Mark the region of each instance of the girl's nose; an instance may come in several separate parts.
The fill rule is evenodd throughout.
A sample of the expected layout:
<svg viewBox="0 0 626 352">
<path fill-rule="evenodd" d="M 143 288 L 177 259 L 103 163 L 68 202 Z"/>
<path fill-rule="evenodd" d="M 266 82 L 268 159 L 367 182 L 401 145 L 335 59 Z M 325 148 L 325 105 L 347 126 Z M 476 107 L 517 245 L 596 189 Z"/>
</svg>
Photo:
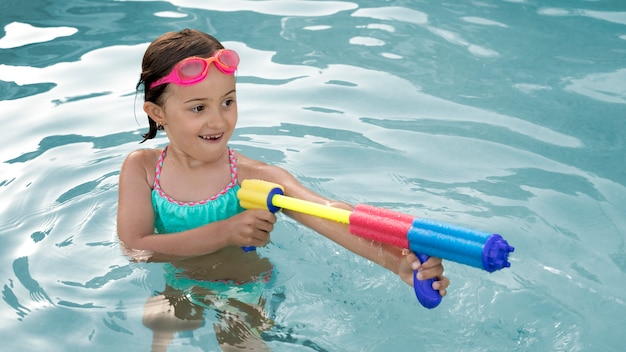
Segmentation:
<svg viewBox="0 0 626 352">
<path fill-rule="evenodd" d="M 206 115 L 205 121 L 205 125 L 210 128 L 213 128 L 218 129 L 224 126 L 224 118 L 221 113 L 218 107 L 215 108 L 210 108 Z"/>
</svg>

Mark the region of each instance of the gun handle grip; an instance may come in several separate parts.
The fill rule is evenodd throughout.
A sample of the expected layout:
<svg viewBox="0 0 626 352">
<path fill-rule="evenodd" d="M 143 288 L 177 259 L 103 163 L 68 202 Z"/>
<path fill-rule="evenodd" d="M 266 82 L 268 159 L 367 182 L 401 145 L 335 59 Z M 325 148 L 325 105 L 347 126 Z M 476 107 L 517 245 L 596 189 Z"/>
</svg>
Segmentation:
<svg viewBox="0 0 626 352">
<path fill-rule="evenodd" d="M 442 298 L 438 291 L 432 288 L 432 284 L 437 279 L 433 278 L 426 280 L 418 280 L 417 275 L 418 271 L 416 269 L 414 272 L 414 290 L 417 298 L 421 305 L 426 308 L 431 309 L 436 307 L 441 303 Z M 421 264 L 428 260 L 429 256 L 423 254 L 415 253 L 419 257 Z"/>
</svg>

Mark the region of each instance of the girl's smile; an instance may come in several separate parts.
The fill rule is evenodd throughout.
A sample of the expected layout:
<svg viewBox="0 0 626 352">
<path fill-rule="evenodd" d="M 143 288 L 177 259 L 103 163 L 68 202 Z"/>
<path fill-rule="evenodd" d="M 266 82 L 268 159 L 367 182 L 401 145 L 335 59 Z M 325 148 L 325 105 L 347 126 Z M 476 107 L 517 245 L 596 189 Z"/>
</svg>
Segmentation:
<svg viewBox="0 0 626 352">
<path fill-rule="evenodd" d="M 201 135 L 200 138 L 206 141 L 211 143 L 215 143 L 220 141 L 224 135 L 222 132 L 221 134 L 215 135 Z"/>
</svg>

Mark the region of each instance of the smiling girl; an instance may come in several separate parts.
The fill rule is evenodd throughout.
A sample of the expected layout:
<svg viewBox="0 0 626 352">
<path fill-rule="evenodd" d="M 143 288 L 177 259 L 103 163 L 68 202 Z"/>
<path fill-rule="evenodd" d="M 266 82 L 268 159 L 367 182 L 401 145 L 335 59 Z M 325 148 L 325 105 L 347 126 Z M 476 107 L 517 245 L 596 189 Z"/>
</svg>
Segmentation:
<svg viewBox="0 0 626 352">
<path fill-rule="evenodd" d="M 137 87 L 143 89 L 145 100 L 143 107 L 148 116 L 150 129 L 144 136 L 144 141 L 155 137 L 158 130 L 165 129 L 169 143 L 165 148 L 136 150 L 127 157 L 120 172 L 117 230 L 120 241 L 131 252 L 149 252 L 154 260 L 168 261 L 165 266 L 167 287 L 162 294 L 176 311 L 186 311 L 176 306 L 191 296 L 197 298 L 184 304 L 224 311 L 223 320 L 232 328 L 232 321 L 245 324 L 249 333 L 234 336 L 224 324 L 216 324 L 215 329 L 222 348 L 261 346 L 260 332 L 269 327 L 269 321 L 264 318 L 262 294 L 264 283 L 273 275 L 270 260 L 261 257 L 254 251 L 244 252 L 241 247 L 267 245 L 276 219 L 275 215 L 266 210 L 244 210 L 239 204 L 236 193 L 244 179 L 261 179 L 282 185 L 286 196 L 352 210 L 350 205 L 327 199 L 306 188 L 284 169 L 251 159 L 230 148 L 228 144 L 238 120 L 235 71 L 239 63 L 239 56 L 208 34 L 193 30 L 163 34 L 149 46 L 143 58 L 141 77 Z M 413 286 L 413 270 L 419 270 L 419 279 L 437 278 L 432 287 L 444 296 L 449 282 L 444 276 L 441 260 L 432 257 L 423 264 L 412 254 L 390 245 L 374 245 L 351 234 L 346 225 L 295 212 L 283 211 L 289 216 L 351 251 L 380 265 L 395 273 L 409 285 Z M 156 313 L 147 305 L 148 314 L 144 315 L 144 323 L 152 328 L 166 326 L 169 316 Z M 175 319 L 192 319 L 179 312 Z M 222 309 L 225 303 L 231 309 Z M 180 294 L 180 299 L 171 298 Z"/>
</svg>

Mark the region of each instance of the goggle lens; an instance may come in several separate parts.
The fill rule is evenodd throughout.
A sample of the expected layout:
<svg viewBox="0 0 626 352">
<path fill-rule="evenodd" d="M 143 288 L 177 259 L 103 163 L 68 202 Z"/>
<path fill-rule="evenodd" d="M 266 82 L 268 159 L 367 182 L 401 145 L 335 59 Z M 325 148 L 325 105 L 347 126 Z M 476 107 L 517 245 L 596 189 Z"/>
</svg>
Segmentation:
<svg viewBox="0 0 626 352">
<path fill-rule="evenodd" d="M 202 60 L 194 59 L 181 63 L 178 69 L 178 76 L 183 80 L 194 78 L 202 74 L 207 65 L 206 61 Z"/>
<path fill-rule="evenodd" d="M 231 50 L 224 50 L 220 52 L 220 53 L 216 58 L 219 63 L 225 68 L 227 68 L 233 72 L 237 67 L 240 61 L 240 59 L 238 55 L 235 51 Z"/>
</svg>

